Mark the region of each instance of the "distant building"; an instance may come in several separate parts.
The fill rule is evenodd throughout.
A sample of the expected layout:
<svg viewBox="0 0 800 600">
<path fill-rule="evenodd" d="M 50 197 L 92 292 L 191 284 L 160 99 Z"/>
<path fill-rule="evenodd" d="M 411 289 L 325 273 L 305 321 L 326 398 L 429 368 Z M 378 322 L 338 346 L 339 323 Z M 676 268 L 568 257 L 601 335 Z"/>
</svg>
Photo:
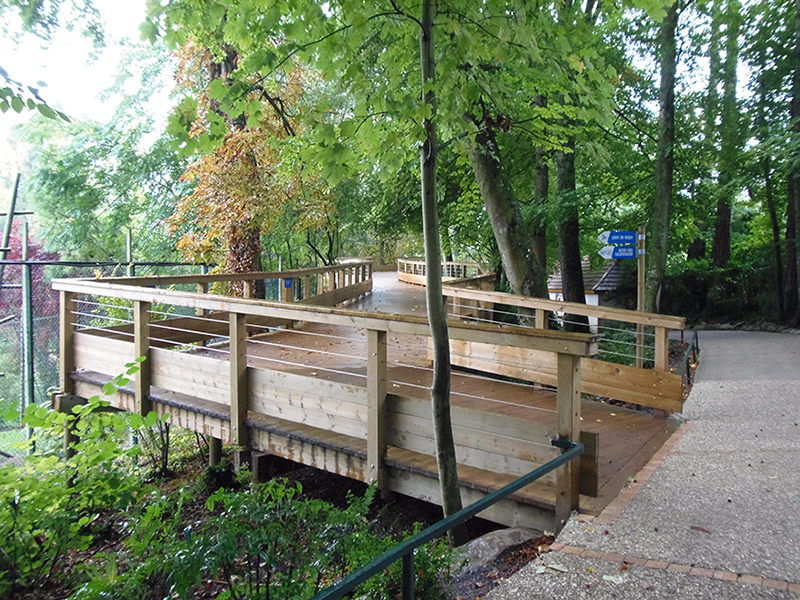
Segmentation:
<svg viewBox="0 0 800 600">
<path fill-rule="evenodd" d="M 588 257 L 585 257 L 582 262 L 583 278 L 587 305 L 594 306 L 620 306 L 618 302 L 614 301 L 608 302 L 607 299 L 611 292 L 615 292 L 630 269 L 630 265 L 624 265 L 625 261 L 619 260 L 613 260 L 596 269 L 591 268 Z M 548 279 L 548 291 L 550 300 L 563 301 L 563 287 L 560 266 L 555 273 Z M 589 322 L 592 331 L 597 332 L 597 318 L 590 316 Z M 629 308 L 625 306 L 620 307 Z"/>
</svg>

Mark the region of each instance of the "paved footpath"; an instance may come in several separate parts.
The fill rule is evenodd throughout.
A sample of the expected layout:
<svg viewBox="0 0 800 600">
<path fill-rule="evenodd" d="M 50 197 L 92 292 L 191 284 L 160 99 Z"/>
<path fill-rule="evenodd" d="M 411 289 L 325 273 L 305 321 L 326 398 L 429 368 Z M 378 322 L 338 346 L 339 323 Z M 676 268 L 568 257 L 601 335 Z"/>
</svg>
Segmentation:
<svg viewBox="0 0 800 600">
<path fill-rule="evenodd" d="M 800 335 L 750 332 L 700 331 L 701 360 L 692 392 L 684 407 L 686 423 L 609 507 L 598 517 L 573 516 L 549 552 L 531 563 L 486 596 L 486 600 L 694 598 L 703 599 L 800 598 Z"/>
</svg>

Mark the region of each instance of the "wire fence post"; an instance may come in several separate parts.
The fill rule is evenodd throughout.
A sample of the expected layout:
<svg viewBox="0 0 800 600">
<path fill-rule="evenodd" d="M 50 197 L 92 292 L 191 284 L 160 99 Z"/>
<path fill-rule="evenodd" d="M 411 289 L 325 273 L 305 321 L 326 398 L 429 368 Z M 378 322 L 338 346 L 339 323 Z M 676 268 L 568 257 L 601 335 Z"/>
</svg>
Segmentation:
<svg viewBox="0 0 800 600">
<path fill-rule="evenodd" d="M 22 220 L 22 259 L 24 263 L 22 267 L 22 306 L 21 306 L 23 342 L 23 393 L 22 404 L 23 414 L 28 405 L 35 404 L 34 381 L 34 362 L 33 329 L 32 287 L 31 266 L 28 262 L 29 258 L 29 240 L 27 220 Z M 30 441 L 33 432 L 30 428 L 26 428 L 26 440 Z"/>
</svg>

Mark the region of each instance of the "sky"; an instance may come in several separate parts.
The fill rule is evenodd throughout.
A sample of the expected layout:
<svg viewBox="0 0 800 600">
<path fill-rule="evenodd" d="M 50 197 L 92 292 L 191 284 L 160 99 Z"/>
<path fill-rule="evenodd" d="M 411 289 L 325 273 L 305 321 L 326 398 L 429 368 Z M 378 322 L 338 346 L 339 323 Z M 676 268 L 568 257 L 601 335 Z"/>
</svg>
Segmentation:
<svg viewBox="0 0 800 600">
<path fill-rule="evenodd" d="M 145 18 L 145 0 L 94 0 L 103 21 L 107 44 L 96 52 L 91 41 L 81 36 L 78 31 L 59 30 L 50 42 L 45 43 L 34 35 L 26 35 L 16 41 L 4 36 L 0 39 L 0 65 L 8 72 L 10 77 L 27 85 L 36 85 L 41 81 L 47 85 L 40 88 L 40 95 L 52 106 L 64 112 L 73 119 L 91 119 L 102 122 L 108 121 L 114 114 L 115 102 L 102 102 L 100 95 L 113 84 L 117 67 L 123 55 L 116 42 L 124 38 L 139 41 L 139 26 Z M 30 118 L 33 113 L 26 110 L 19 115 L 10 110 L 0 114 L 0 213 L 6 207 L 10 194 L 10 182 L 24 162 L 25 148 L 9 140 L 14 126 Z"/>
</svg>

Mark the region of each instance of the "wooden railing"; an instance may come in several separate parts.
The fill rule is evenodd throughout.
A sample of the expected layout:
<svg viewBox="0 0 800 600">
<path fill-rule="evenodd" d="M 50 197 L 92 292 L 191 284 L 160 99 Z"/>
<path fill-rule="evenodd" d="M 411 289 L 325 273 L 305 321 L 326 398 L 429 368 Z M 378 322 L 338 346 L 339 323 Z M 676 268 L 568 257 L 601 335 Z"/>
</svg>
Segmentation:
<svg viewBox="0 0 800 600">
<path fill-rule="evenodd" d="M 534 328 L 546 331 L 551 313 L 585 316 L 625 324 L 645 326 L 654 329 L 654 369 L 647 369 L 591 358 L 583 360 L 582 392 L 671 412 L 680 412 L 683 404 L 683 388 L 680 376 L 669 371 L 669 330 L 684 330 L 685 318 L 550 300 L 482 290 L 474 290 L 445 285 L 444 293 L 456 314 L 462 305 L 469 307 L 477 302 L 486 307 L 492 304 L 514 307 L 521 312 L 533 313 Z M 547 353 L 508 350 L 503 348 L 490 348 L 469 343 L 454 342 L 452 346 L 453 363 L 465 367 L 479 369 L 491 363 L 500 374 L 549 385 L 556 385 L 555 358 Z M 599 348 L 602 353 L 605 340 L 600 340 Z M 631 341 L 630 346 L 635 348 L 637 341 Z M 633 340 L 637 332 L 630 331 Z"/>
<path fill-rule="evenodd" d="M 290 304 L 202 293 L 215 281 L 254 281 L 265 277 L 264 273 L 247 274 L 93 280 L 54 280 L 53 287 L 61 293 L 61 393 L 87 397 L 135 357 L 147 357 L 132 385 L 112 396 L 112 404 L 128 411 L 170 413 L 173 423 L 214 437 L 216 446 L 225 441 L 240 447 L 248 446 L 380 485 L 386 489 L 419 496 L 419 485 L 401 473 L 401 465 L 414 461 L 416 472 L 435 469 L 435 447 L 429 399 L 389 393 L 397 388 L 387 366 L 387 335 L 430 336 L 425 317 L 363 312 L 303 304 L 321 297 L 333 303 L 337 291 L 356 293 L 369 281 L 345 270 L 369 267 L 347 264 L 325 269 L 280 273 L 280 278 L 302 281 L 311 274 L 333 274 L 343 288 L 323 289 L 317 297 Z M 467 502 L 502 472 L 515 477 L 551 460 L 559 452 L 549 443 L 556 437 L 579 440 L 581 404 L 581 358 L 597 353 L 597 336 L 550 331 L 535 331 L 514 326 L 450 321 L 450 338 L 456 342 L 552 354 L 557 380 L 557 418 L 551 426 L 465 406 L 452 406 L 453 428 L 462 469 L 475 471 L 480 484 L 464 491 Z M 256 328 L 298 322 L 355 328 L 366 338 L 366 353 L 357 358 L 366 369 L 341 371 L 344 381 L 320 378 L 316 372 L 264 368 L 264 357 L 251 355 L 248 347 L 258 339 Z M 557 523 L 564 521 L 579 502 L 579 467 L 570 463 L 545 483 L 552 486 Z M 106 328 L 90 315 L 87 305 L 117 306 L 121 300 L 132 302 L 130 322 Z M 206 348 L 184 346 L 204 336 L 225 339 Z M 500 521 L 513 523 L 519 508 L 507 509 Z M 178 339 L 165 340 L 163 332 L 179 329 Z M 182 284 L 195 285 L 199 291 L 175 290 Z M 155 320 L 170 310 L 184 314 Z"/>
<path fill-rule="evenodd" d="M 425 280 L 427 268 L 425 261 L 420 259 L 399 258 L 397 261 L 397 276 L 399 281 L 421 285 L 425 285 Z M 475 276 L 480 275 L 484 272 L 480 264 L 470 262 L 451 262 L 447 261 L 442 263 L 442 280 L 447 281 L 458 280 Z"/>
</svg>

